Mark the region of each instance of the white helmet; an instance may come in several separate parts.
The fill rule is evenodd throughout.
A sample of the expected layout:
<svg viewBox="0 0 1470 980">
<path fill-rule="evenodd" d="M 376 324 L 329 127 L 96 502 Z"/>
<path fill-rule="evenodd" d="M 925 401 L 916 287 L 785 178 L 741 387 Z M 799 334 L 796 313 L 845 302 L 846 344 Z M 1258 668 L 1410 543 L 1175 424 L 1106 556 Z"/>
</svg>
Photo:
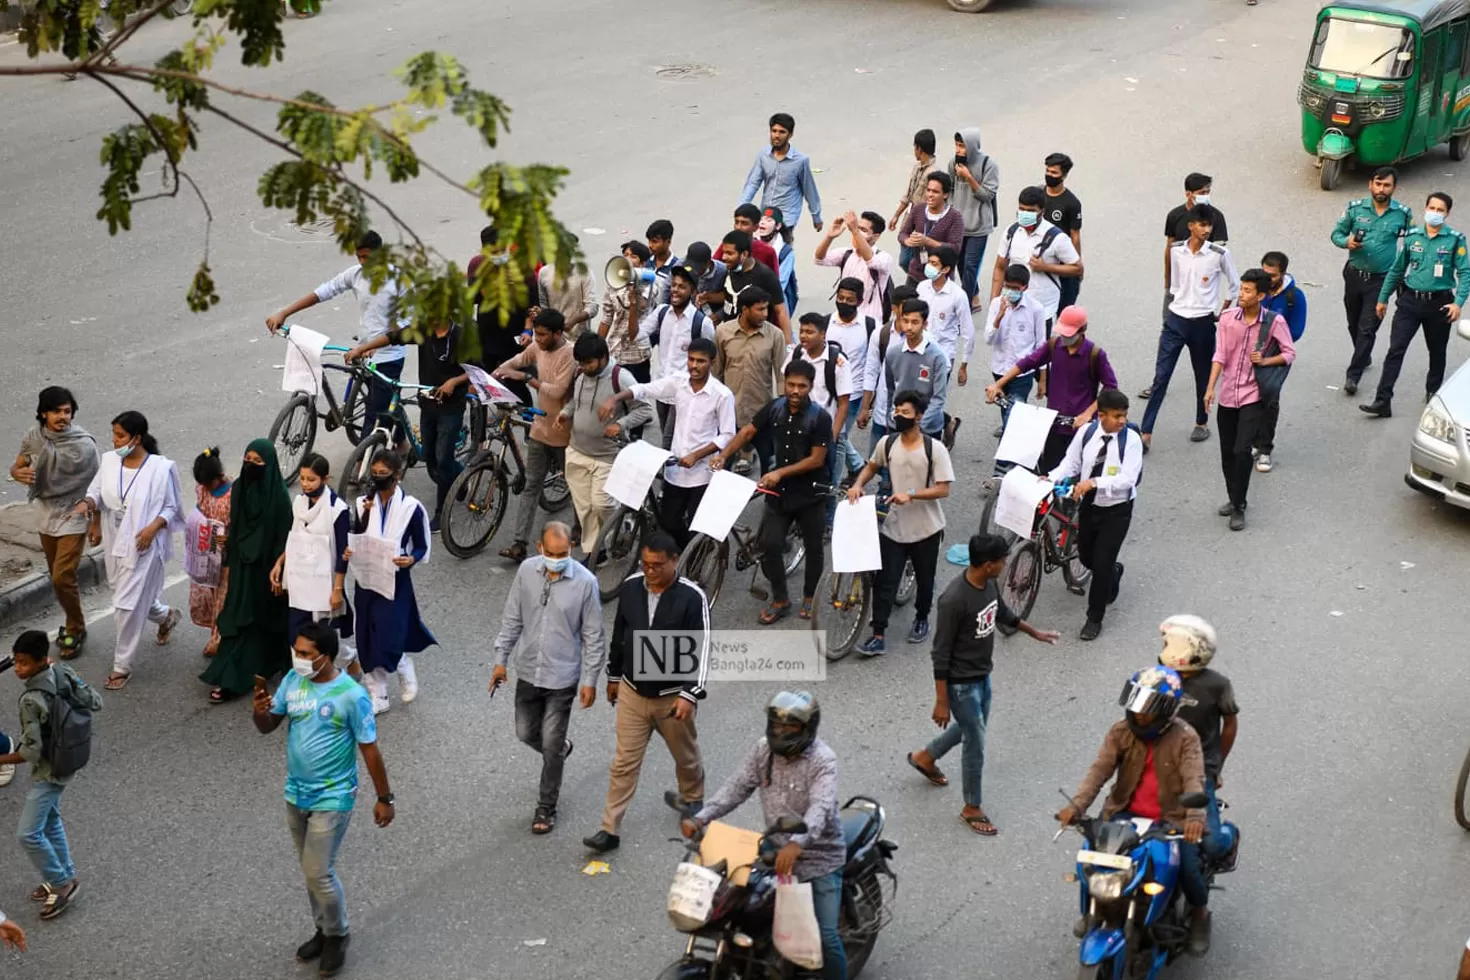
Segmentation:
<svg viewBox="0 0 1470 980">
<path fill-rule="evenodd" d="M 1158 627 L 1164 638 L 1164 646 L 1159 658 L 1160 664 L 1178 670 L 1188 670 L 1206 667 L 1216 653 L 1217 635 L 1213 626 L 1199 616 L 1187 614 L 1170 616 Z"/>
</svg>

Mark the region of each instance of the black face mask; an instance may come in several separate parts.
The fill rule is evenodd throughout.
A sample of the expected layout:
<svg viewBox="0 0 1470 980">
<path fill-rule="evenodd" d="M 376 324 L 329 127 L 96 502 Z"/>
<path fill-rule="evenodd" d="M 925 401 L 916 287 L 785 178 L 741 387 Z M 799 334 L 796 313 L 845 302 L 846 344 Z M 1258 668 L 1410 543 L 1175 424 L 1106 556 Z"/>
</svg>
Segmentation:
<svg viewBox="0 0 1470 980">
<path fill-rule="evenodd" d="M 1046 175 L 1044 180 L 1047 187 L 1055 188 L 1061 186 L 1065 178 L 1051 175 Z"/>
<path fill-rule="evenodd" d="M 241 472 L 242 479 L 253 482 L 259 480 L 263 475 L 265 468 L 263 464 L 247 461 L 242 463 Z"/>
<path fill-rule="evenodd" d="M 380 475 L 374 474 L 372 477 L 372 484 L 375 489 L 380 492 L 391 490 L 395 482 L 395 478 L 391 475 Z"/>
<path fill-rule="evenodd" d="M 899 416 L 895 415 L 892 420 L 892 429 L 900 434 L 910 430 L 917 424 L 917 419 L 905 416 Z"/>
<path fill-rule="evenodd" d="M 838 302 L 835 307 L 840 319 L 845 322 L 853 320 L 856 315 L 858 308 L 856 304 L 844 303 Z"/>
<path fill-rule="evenodd" d="M 320 498 L 324 491 L 325 487 L 324 485 L 319 487 L 314 491 L 303 491 L 304 494 L 308 499 L 313 500 Z"/>
</svg>

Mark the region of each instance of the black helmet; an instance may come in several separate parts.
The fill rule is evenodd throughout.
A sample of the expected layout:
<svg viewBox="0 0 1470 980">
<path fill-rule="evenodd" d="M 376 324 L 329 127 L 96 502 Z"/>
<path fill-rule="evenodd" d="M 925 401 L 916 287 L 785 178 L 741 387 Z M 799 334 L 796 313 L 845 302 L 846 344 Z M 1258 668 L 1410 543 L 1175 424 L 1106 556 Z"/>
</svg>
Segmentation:
<svg viewBox="0 0 1470 980">
<path fill-rule="evenodd" d="M 814 695 L 806 691 L 782 691 L 771 699 L 767 707 L 766 740 L 773 754 L 785 757 L 794 757 L 805 751 L 815 739 L 820 720 L 820 708 Z M 798 733 L 778 733 L 773 729 L 776 724 L 803 726 Z"/>
</svg>

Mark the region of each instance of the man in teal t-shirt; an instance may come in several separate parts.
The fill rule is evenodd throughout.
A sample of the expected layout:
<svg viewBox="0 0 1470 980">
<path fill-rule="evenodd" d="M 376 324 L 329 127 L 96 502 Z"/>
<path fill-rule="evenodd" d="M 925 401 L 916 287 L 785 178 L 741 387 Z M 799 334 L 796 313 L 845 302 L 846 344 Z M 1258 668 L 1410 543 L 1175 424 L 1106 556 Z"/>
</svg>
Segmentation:
<svg viewBox="0 0 1470 980">
<path fill-rule="evenodd" d="M 394 819 L 394 799 L 378 747 L 370 694 L 334 665 L 339 646 L 336 631 L 313 622 L 302 629 L 295 642 L 292 669 L 272 696 L 257 676 L 252 718 L 259 732 L 269 733 L 288 720 L 286 799 L 288 823 L 306 883 L 316 927 L 315 935 L 296 951 L 298 961 L 320 960 L 319 975 L 332 977 L 343 967 L 349 938 L 344 892 L 335 870 L 337 854 L 348 827 L 357 792 L 358 779 L 355 749 L 359 749 L 378 796 L 373 817 L 380 828 Z"/>
</svg>

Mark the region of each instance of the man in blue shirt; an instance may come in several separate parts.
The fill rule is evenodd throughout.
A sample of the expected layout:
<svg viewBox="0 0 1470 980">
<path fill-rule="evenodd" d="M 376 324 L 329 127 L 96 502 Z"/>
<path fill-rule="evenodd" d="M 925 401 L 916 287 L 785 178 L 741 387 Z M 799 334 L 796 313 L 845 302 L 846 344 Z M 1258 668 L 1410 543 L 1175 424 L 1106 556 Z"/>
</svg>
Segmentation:
<svg viewBox="0 0 1470 980">
<path fill-rule="evenodd" d="M 373 815 L 378 827 L 386 827 L 394 818 L 394 799 L 378 747 L 371 699 L 365 689 L 337 668 L 338 634 L 325 624 L 309 623 L 296 636 L 291 669 L 272 697 L 263 677 L 256 676 L 252 718 L 258 731 L 266 735 L 288 720 L 286 799 L 288 823 L 305 880 L 316 926 L 314 936 L 298 948 L 296 956 L 301 963 L 319 959 L 319 975 L 330 978 L 342 969 L 349 938 L 344 892 L 334 866 L 349 823 L 357 792 L 358 774 L 354 746 L 360 751 L 378 796 Z"/>
<path fill-rule="evenodd" d="M 789 145 L 795 120 L 790 114 L 779 112 L 771 116 L 769 121 L 770 149 L 759 152 L 747 177 L 740 200 L 741 205 L 751 203 L 764 185 L 760 208 L 778 207 L 793 230 L 799 222 L 804 199 L 810 209 L 814 229 L 819 232 L 823 229 L 820 200 L 808 157 Z"/>
<path fill-rule="evenodd" d="M 1305 330 L 1307 314 L 1307 298 L 1287 271 L 1289 260 L 1285 253 L 1278 251 L 1269 251 L 1262 258 L 1260 267 L 1272 277 L 1271 290 L 1263 300 L 1262 307 L 1284 318 L 1293 343 L 1299 341 Z M 1273 468 L 1272 454 L 1279 415 L 1279 398 L 1267 405 L 1256 438 L 1252 453 L 1256 456 L 1255 469 L 1261 473 L 1269 473 Z"/>
</svg>

